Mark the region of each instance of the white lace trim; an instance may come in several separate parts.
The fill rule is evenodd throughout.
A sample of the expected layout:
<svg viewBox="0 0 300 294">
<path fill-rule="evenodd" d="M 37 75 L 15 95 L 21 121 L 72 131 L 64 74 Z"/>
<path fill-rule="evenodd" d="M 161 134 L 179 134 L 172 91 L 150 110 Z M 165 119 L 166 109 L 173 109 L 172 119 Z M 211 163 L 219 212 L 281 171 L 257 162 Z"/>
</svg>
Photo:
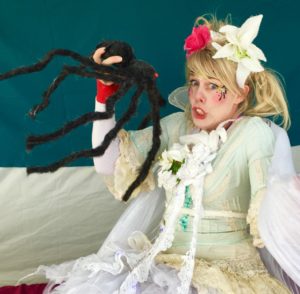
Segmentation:
<svg viewBox="0 0 300 294">
<path fill-rule="evenodd" d="M 145 255 L 128 275 L 122 284 L 119 293 L 135 293 L 135 287 L 138 282 L 143 282 L 147 280 L 152 262 L 157 254 L 162 251 L 164 251 L 171 247 L 174 237 L 175 223 L 177 220 L 180 209 L 183 204 L 184 200 L 185 192 L 185 186 L 180 183 L 177 188 L 174 196 L 171 203 L 167 209 L 170 209 L 171 211 L 170 215 L 166 222 L 165 226 L 161 228 L 161 232 L 148 252 L 145 252 Z"/>
<path fill-rule="evenodd" d="M 203 215 L 202 199 L 203 193 L 203 183 L 205 175 L 212 171 L 211 163 L 214 158 L 222 142 L 225 142 L 227 137 L 225 129 L 222 126 L 229 121 L 225 121 L 215 130 L 208 134 L 207 132 L 201 132 L 197 134 L 184 136 L 180 138 L 181 144 L 184 144 L 183 148 L 187 148 L 192 145 L 191 153 L 186 156 L 190 156 L 194 154 L 197 158 L 191 158 L 187 157 L 180 168 L 178 183 L 174 187 L 165 182 L 163 176 L 160 180 L 163 186 L 169 187 L 172 191 L 173 196 L 166 209 L 167 216 L 165 226 L 161 228 L 161 232 L 151 248 L 145 254 L 142 258 L 127 276 L 120 288 L 119 293 L 133 294 L 136 290 L 136 286 L 139 281 L 141 283 L 147 280 L 152 263 L 159 252 L 164 251 L 171 247 L 174 239 L 175 228 L 175 224 L 178 220 L 181 209 L 184 203 L 186 187 L 190 185 L 194 204 L 195 216 L 193 222 L 193 232 L 190 247 L 183 259 L 183 264 L 178 274 L 179 279 L 181 283 L 177 289 L 177 293 L 184 294 L 189 292 L 191 282 L 193 275 L 195 260 L 197 237 L 197 230 L 200 220 Z M 194 170 L 192 179 L 188 171 L 190 163 Z M 193 154 L 194 150 L 203 152 L 203 156 L 201 153 Z M 162 170 L 161 175 L 168 170 Z M 178 143 L 176 149 L 178 152 Z"/>
<path fill-rule="evenodd" d="M 180 270 L 178 274 L 179 280 L 181 281 L 181 285 L 177 289 L 178 293 L 188 293 L 193 275 L 194 268 L 195 262 L 195 257 L 197 241 L 197 229 L 199 225 L 201 219 L 203 215 L 202 199 L 203 195 L 203 187 L 204 175 L 196 182 L 192 184 L 191 190 L 193 201 L 195 204 L 194 211 L 195 209 L 195 216 L 193 222 L 193 230 L 192 239 L 190 244 L 190 248 L 184 257 L 184 263 Z"/>
<path fill-rule="evenodd" d="M 116 199 L 121 200 L 125 192 L 131 183 L 137 178 L 141 164 L 138 159 L 129 137 L 129 133 L 124 130 L 122 130 L 118 133 L 118 137 L 120 141 L 119 147 L 120 149 L 120 155 L 117 160 L 115 164 L 115 172 L 113 176 L 103 176 L 106 185 L 110 192 L 114 195 Z M 155 187 L 155 182 L 153 173 L 150 171 L 147 177 L 140 186 L 135 189 L 131 197 L 137 196 L 141 192 L 153 190 Z"/>
</svg>

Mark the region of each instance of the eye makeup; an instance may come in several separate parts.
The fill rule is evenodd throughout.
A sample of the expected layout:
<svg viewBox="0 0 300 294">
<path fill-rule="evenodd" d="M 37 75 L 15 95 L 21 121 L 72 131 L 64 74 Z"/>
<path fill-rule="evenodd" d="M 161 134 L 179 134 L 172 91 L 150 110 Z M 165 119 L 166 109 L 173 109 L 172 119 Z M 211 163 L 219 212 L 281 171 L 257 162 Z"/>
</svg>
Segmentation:
<svg viewBox="0 0 300 294">
<path fill-rule="evenodd" d="M 218 97 L 219 101 L 221 101 L 221 99 L 225 99 L 226 98 L 227 90 L 225 86 L 218 86 L 218 88 L 216 90 Z"/>
</svg>

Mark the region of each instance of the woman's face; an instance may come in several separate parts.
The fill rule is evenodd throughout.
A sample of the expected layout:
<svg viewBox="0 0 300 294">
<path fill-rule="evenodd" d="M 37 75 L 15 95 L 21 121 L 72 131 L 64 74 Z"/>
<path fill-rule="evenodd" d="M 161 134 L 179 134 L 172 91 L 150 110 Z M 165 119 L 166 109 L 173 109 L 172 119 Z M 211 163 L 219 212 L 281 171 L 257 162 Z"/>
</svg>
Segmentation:
<svg viewBox="0 0 300 294">
<path fill-rule="evenodd" d="M 189 99 L 191 106 L 191 113 L 193 122 L 195 126 L 202 130 L 210 131 L 216 128 L 223 121 L 237 117 L 238 113 L 237 114 L 238 105 L 244 98 L 236 94 L 229 92 L 219 80 L 214 78 L 204 79 L 198 76 L 190 76 L 189 81 Z"/>
</svg>

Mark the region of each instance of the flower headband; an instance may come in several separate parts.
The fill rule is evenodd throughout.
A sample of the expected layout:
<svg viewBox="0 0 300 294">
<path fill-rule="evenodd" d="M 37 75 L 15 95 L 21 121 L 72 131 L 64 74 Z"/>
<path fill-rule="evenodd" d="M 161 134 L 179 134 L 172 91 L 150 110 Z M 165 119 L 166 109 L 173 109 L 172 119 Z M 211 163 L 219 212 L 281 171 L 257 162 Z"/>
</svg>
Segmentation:
<svg viewBox="0 0 300 294">
<path fill-rule="evenodd" d="M 259 15 L 248 18 L 240 28 L 232 25 L 226 25 L 221 27 L 218 32 L 211 31 L 206 25 L 200 25 L 193 28 L 191 35 L 186 38 L 184 46 L 187 58 L 194 52 L 204 49 L 209 43 L 217 50 L 213 57 L 214 58 L 226 58 L 235 62 L 238 63 L 236 74 L 236 81 L 240 88 L 243 88 L 248 75 L 252 72 L 260 72 L 264 70 L 259 60 L 266 61 L 266 58 L 262 50 L 255 46 L 252 42 L 257 35 L 263 15 Z M 219 45 L 220 39 L 226 42 L 224 46 Z"/>
</svg>

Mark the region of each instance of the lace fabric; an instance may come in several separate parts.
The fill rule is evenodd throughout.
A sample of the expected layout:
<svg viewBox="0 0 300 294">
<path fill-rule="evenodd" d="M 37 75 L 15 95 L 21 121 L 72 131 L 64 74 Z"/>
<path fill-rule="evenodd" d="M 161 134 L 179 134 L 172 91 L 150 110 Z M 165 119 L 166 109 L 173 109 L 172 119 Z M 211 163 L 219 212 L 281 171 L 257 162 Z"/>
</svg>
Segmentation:
<svg viewBox="0 0 300 294">
<path fill-rule="evenodd" d="M 121 200 L 124 193 L 132 182 L 135 180 L 138 175 L 141 164 L 137 157 L 137 152 L 134 151 L 135 149 L 129 137 L 129 133 L 124 130 L 121 130 L 118 135 L 120 142 L 119 146 L 120 150 L 120 155 L 116 162 L 115 167 L 115 174 L 112 176 L 102 176 L 110 192 L 114 195 L 116 199 Z M 139 193 L 152 190 L 155 188 L 155 181 L 153 173 L 150 171 L 147 177 L 140 186 L 135 189 L 132 195 L 133 198 L 139 194 Z"/>
<path fill-rule="evenodd" d="M 250 258 L 244 259 L 237 259 L 208 261 L 201 259 L 195 259 L 195 267 L 192 280 L 193 287 L 197 289 L 199 293 L 271 293 L 290 293 L 287 289 L 269 275 L 261 261 L 258 254 L 256 254 Z M 182 256 L 175 254 L 161 254 L 156 257 L 156 262 L 164 264 L 178 270 L 180 269 L 182 261 Z"/>
</svg>

